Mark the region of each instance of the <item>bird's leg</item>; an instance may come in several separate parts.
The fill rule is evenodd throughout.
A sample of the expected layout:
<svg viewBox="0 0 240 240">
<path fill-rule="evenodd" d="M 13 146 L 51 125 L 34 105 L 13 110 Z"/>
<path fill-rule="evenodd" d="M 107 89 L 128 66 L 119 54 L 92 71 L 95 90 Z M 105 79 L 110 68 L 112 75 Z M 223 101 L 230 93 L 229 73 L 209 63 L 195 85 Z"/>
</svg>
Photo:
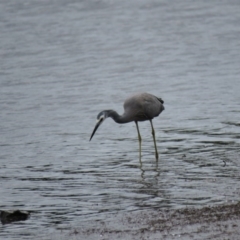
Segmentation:
<svg viewBox="0 0 240 240">
<path fill-rule="evenodd" d="M 156 142 L 155 136 L 155 132 L 153 127 L 152 120 L 150 120 L 152 130 L 153 142 L 154 140 L 155 154 L 157 161 L 158 159 L 158 154 Z"/>
<path fill-rule="evenodd" d="M 138 124 L 138 123 L 136 120 L 135 122 L 137 129 L 138 134 L 139 146 L 139 158 L 141 162 L 141 141 L 142 141 L 139 129 Z"/>
</svg>

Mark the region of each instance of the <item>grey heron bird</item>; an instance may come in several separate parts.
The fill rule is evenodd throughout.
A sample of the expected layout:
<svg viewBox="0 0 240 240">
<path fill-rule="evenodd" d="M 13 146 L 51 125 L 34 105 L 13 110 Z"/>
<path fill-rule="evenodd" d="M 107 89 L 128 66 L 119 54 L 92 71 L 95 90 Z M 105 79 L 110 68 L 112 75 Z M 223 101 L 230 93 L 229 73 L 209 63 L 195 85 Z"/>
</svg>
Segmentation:
<svg viewBox="0 0 240 240">
<path fill-rule="evenodd" d="M 130 122 L 134 121 L 135 122 L 138 134 L 139 146 L 139 156 L 141 160 L 141 141 L 142 141 L 138 125 L 138 122 L 149 120 L 151 124 L 153 140 L 154 141 L 155 153 L 156 159 L 158 159 L 158 154 L 155 136 L 155 133 L 152 121 L 152 119 L 158 116 L 164 109 L 163 105 L 164 101 L 160 98 L 148 93 L 141 93 L 133 96 L 125 100 L 124 105 L 124 113 L 120 116 L 115 110 L 105 110 L 100 112 L 97 116 L 97 122 L 93 131 L 90 138 L 90 142 L 98 128 L 106 118 L 110 117 L 117 123 L 121 124 Z"/>
</svg>

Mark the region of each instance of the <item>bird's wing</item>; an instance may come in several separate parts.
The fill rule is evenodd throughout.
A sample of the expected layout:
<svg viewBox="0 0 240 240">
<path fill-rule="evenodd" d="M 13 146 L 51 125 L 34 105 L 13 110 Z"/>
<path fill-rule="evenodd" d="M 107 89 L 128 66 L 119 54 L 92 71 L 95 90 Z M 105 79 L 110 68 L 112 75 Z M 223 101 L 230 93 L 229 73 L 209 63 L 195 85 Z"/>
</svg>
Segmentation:
<svg viewBox="0 0 240 240">
<path fill-rule="evenodd" d="M 163 103 L 164 101 L 162 99 L 150 94 L 146 93 L 145 95 L 144 93 L 142 99 L 143 97 L 142 105 L 144 113 L 150 118 L 148 119 L 153 119 L 153 118 L 158 116 L 164 109 Z"/>
<path fill-rule="evenodd" d="M 162 106 L 163 100 L 160 98 L 158 98 L 153 95 L 146 93 L 142 93 L 133 96 L 125 100 L 124 106 L 125 112 L 127 112 L 129 116 L 131 116 L 132 121 L 142 121 L 152 119 L 160 114 L 163 109 L 164 109 L 163 104 Z"/>
</svg>

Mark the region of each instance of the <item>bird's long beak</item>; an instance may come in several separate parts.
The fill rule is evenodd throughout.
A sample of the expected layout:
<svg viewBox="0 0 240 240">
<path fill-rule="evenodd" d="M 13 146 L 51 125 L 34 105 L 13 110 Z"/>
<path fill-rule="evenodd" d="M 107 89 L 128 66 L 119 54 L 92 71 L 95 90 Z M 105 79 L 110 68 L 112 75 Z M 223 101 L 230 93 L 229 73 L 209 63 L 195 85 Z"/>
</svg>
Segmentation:
<svg viewBox="0 0 240 240">
<path fill-rule="evenodd" d="M 91 141 L 91 140 L 98 128 L 100 126 L 103 121 L 103 119 L 102 118 L 98 120 L 92 133 L 89 141 Z"/>
</svg>

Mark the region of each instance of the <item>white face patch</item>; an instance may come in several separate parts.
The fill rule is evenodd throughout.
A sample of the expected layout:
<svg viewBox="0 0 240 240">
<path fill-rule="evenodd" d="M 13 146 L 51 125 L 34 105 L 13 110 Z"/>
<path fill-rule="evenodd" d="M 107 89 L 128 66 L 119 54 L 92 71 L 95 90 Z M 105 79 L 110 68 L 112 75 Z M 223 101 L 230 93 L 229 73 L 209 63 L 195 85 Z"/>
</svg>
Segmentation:
<svg viewBox="0 0 240 240">
<path fill-rule="evenodd" d="M 105 120 L 104 116 L 101 116 L 100 118 L 96 120 L 96 124 L 97 123 L 103 122 L 104 118 Z"/>
</svg>

